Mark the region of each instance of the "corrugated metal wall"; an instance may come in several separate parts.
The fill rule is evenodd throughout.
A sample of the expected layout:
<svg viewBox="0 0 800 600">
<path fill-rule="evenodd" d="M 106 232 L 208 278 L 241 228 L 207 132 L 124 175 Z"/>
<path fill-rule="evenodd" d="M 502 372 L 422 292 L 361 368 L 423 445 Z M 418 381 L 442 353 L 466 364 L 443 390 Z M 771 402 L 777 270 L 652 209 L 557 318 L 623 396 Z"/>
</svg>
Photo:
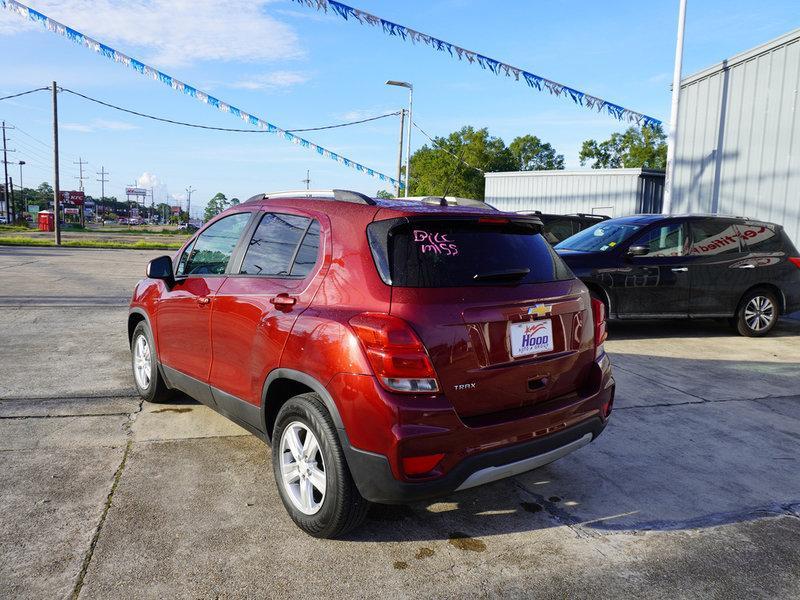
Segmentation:
<svg viewBox="0 0 800 600">
<path fill-rule="evenodd" d="M 683 80 L 676 155 L 672 213 L 707 212 L 739 215 L 781 223 L 795 242 L 800 243 L 800 29 L 759 47 L 736 56 Z"/>
<path fill-rule="evenodd" d="M 524 210 L 539 210 L 545 213 L 564 214 L 579 213 L 589 213 L 619 216 L 637 213 L 643 211 L 641 199 L 646 187 L 649 194 L 657 194 L 658 188 L 643 186 L 642 169 L 598 169 L 577 171 L 537 171 L 494 173 L 486 173 L 485 201 L 501 210 L 515 211 Z M 660 211 L 660 196 L 652 200 Z"/>
</svg>

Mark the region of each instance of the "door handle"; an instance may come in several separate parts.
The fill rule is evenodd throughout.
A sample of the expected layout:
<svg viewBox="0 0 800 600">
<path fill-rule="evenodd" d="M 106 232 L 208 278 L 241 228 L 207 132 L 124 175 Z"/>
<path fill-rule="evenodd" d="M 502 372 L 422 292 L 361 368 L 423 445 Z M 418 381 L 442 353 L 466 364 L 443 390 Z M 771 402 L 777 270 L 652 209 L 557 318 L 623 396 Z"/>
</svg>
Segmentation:
<svg viewBox="0 0 800 600">
<path fill-rule="evenodd" d="M 197 303 L 201 306 L 205 306 L 209 304 L 211 300 L 208 296 L 202 296 L 197 299 Z"/>
<path fill-rule="evenodd" d="M 688 267 L 681 267 L 677 268 L 672 268 L 671 271 L 674 272 L 688 272 Z"/>
<path fill-rule="evenodd" d="M 748 264 L 740 265 L 733 268 L 742 269 L 752 269 L 756 268 L 756 265 L 755 265 L 751 263 Z"/>
<path fill-rule="evenodd" d="M 276 309 L 284 311 L 290 310 L 297 303 L 297 299 L 285 293 L 281 293 L 274 297 L 270 298 L 269 302 L 274 305 Z"/>
</svg>

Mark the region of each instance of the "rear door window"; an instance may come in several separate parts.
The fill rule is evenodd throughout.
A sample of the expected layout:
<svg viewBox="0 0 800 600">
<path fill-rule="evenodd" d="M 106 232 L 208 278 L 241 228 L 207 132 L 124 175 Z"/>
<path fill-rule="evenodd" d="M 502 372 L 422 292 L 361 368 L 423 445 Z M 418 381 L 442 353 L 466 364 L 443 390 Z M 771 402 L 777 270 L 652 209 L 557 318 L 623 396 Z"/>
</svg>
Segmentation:
<svg viewBox="0 0 800 600">
<path fill-rule="evenodd" d="M 319 223 L 306 217 L 294 215 L 274 213 L 268 213 L 263 216 L 250 241 L 240 270 L 241 274 L 278 277 L 305 276 L 313 267 L 316 261 L 319 236 Z M 298 257 L 301 262 L 297 262 Z"/>
<path fill-rule="evenodd" d="M 178 263 L 177 275 L 220 275 L 225 273 L 229 261 L 242 233 L 250 219 L 252 213 L 246 212 L 229 215 L 217 221 L 201 232 L 195 241 L 186 250 Z"/>
<path fill-rule="evenodd" d="M 767 253 L 784 251 L 784 245 L 782 237 L 774 227 L 765 224 L 751 223 L 740 223 L 735 226 L 740 234 L 740 236 L 747 249 L 752 252 L 767 252 Z"/>
<path fill-rule="evenodd" d="M 544 236 L 551 244 L 555 244 L 572 236 L 576 231 L 575 224 L 572 219 L 564 218 L 556 218 L 548 221 L 544 223 Z"/>
<path fill-rule="evenodd" d="M 526 284 L 569 279 L 573 277 L 572 273 L 533 225 L 519 222 L 493 223 L 473 221 L 442 220 L 429 222 L 416 221 L 398 226 L 389 232 L 386 247 L 387 261 L 392 285 L 403 287 L 446 287 L 491 286 L 507 284 Z"/>
<path fill-rule="evenodd" d="M 694 256 L 703 256 L 736 253 L 741 252 L 739 232 L 733 222 L 711 218 L 691 221 L 692 243 L 689 253 Z"/>
</svg>

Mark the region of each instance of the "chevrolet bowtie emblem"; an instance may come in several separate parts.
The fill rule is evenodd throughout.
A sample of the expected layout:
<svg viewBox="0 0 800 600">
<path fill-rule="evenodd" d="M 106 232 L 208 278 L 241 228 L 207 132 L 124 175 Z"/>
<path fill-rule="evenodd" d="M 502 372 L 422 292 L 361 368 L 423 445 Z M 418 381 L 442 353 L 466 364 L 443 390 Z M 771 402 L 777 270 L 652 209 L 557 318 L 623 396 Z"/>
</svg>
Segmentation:
<svg viewBox="0 0 800 600">
<path fill-rule="evenodd" d="M 543 317 L 552 312 L 552 305 L 538 304 L 534 306 L 527 309 L 528 315 L 534 315 L 538 317 Z"/>
</svg>

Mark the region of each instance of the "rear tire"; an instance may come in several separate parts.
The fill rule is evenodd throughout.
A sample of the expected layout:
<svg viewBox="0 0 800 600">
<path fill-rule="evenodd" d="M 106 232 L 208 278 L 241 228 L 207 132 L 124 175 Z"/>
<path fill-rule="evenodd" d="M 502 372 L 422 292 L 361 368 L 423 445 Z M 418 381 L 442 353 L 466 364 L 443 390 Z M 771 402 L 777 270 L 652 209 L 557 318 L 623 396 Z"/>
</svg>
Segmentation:
<svg viewBox="0 0 800 600">
<path fill-rule="evenodd" d="M 150 329 L 146 321 L 140 321 L 135 328 L 131 340 L 131 356 L 134 381 L 138 394 L 143 400 L 153 403 L 162 403 L 171 400 L 175 394 L 174 390 L 169 389 L 161 376 L 158 366 L 158 360 Z"/>
<path fill-rule="evenodd" d="M 296 525 L 313 537 L 330 539 L 341 536 L 359 525 L 365 517 L 370 504 L 359 493 L 352 478 L 332 420 L 318 393 L 305 393 L 292 398 L 284 404 L 277 415 L 272 436 L 272 461 L 275 480 L 285 508 Z"/>
<path fill-rule="evenodd" d="M 774 293 L 765 289 L 756 289 L 747 293 L 741 300 L 734 320 L 736 329 L 740 335 L 750 337 L 762 337 L 769 333 L 777 322 L 779 314 L 779 305 Z"/>
</svg>

